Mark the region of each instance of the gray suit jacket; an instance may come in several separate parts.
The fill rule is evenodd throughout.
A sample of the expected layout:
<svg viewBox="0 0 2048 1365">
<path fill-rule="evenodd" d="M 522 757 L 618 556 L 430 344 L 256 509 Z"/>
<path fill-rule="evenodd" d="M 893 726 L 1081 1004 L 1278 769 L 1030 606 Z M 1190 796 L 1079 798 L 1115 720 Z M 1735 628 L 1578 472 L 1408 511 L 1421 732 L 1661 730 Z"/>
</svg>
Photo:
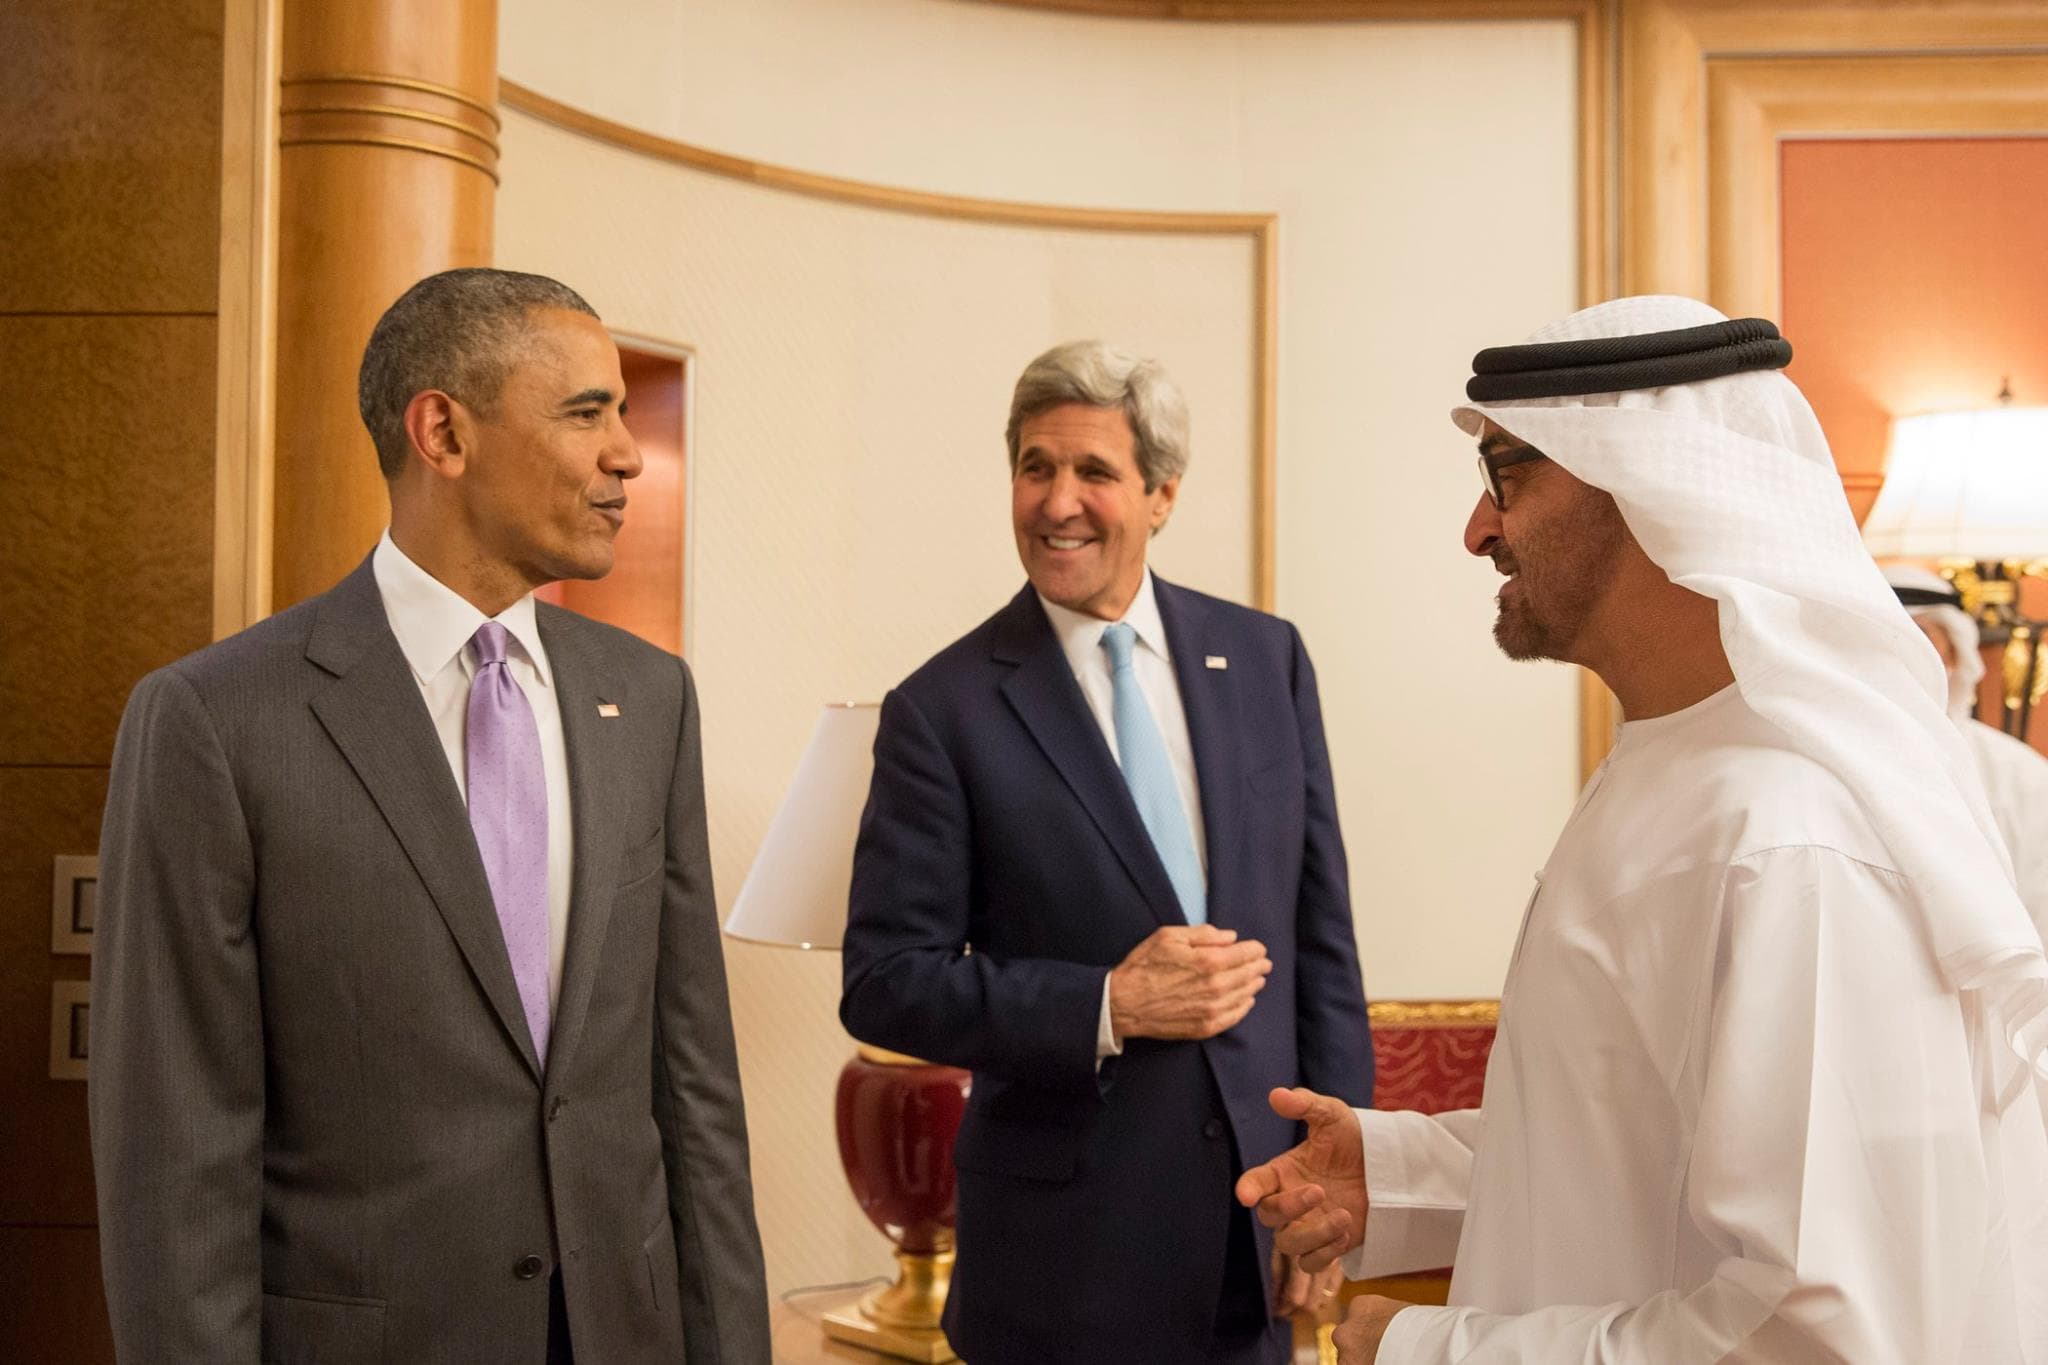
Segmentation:
<svg viewBox="0 0 2048 1365">
<path fill-rule="evenodd" d="M 769 1359 L 764 1276 L 752 1204 L 745 1125 L 708 862 L 695 690 L 681 661 L 624 633 L 543 604 L 537 621 L 559 692 L 574 810 L 575 856 L 566 960 L 545 1075 L 537 1061 L 464 805 L 366 562 L 333 590 L 144 678 L 131 697 L 117 743 L 102 842 L 90 1101 L 106 1291 L 121 1358 L 154 1361 L 535 1361 L 545 1356 L 550 1272 L 560 1266 L 575 1352 L 585 1362 L 679 1361 L 756 1365 Z"/>
</svg>

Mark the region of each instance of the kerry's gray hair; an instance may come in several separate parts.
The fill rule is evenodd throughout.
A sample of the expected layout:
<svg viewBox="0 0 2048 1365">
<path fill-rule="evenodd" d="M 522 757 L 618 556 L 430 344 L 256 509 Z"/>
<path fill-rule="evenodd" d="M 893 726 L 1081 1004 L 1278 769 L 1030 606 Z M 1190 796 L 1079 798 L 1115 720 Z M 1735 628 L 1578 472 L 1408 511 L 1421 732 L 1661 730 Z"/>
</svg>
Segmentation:
<svg viewBox="0 0 2048 1365">
<path fill-rule="evenodd" d="M 527 315 L 538 309 L 563 309 L 597 317 L 595 310 L 571 288 L 545 276 L 490 268 L 464 268 L 440 272 L 415 283 L 379 318 L 366 347 L 359 372 L 358 409 L 376 448 L 381 471 L 390 480 L 404 469 L 408 445 L 403 416 L 413 397 L 426 390 L 442 390 L 487 417 L 493 415 L 499 394 L 527 339 Z"/>
<path fill-rule="evenodd" d="M 1184 473 L 1188 459 L 1188 420 L 1185 399 L 1157 361 L 1136 357 L 1097 340 L 1065 343 L 1041 354 L 1026 367 L 1015 386 L 1006 433 L 1009 460 L 1013 474 L 1020 456 L 1019 434 L 1022 422 L 1068 403 L 1122 410 L 1134 435 L 1136 459 L 1147 493 Z"/>
</svg>

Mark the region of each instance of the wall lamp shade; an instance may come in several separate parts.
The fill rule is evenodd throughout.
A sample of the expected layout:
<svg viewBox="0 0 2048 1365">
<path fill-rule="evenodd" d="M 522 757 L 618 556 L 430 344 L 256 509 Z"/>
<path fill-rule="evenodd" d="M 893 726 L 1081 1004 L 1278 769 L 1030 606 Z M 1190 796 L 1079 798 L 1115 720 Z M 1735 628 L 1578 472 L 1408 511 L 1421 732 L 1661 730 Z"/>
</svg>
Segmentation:
<svg viewBox="0 0 2048 1365">
<path fill-rule="evenodd" d="M 2048 407 L 2004 407 L 1905 416 L 1894 421 L 1884 483 L 1863 528 L 1864 542 L 1878 558 L 1953 558 L 1992 562 L 2048 558 Z"/>
<path fill-rule="evenodd" d="M 742 940 L 807 949 L 839 949 L 843 938 L 856 837 L 872 774 L 872 746 L 879 726 L 878 704 L 828 704 L 820 715 L 791 784 L 765 836 L 726 922 L 725 932 Z"/>
</svg>

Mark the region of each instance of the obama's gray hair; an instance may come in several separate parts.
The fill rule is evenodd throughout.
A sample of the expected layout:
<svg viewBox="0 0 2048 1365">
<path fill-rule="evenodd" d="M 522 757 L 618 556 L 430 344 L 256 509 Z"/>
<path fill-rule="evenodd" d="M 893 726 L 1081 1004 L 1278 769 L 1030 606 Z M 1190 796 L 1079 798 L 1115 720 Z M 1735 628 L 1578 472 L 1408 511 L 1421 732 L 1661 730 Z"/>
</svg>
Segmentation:
<svg viewBox="0 0 2048 1365">
<path fill-rule="evenodd" d="M 1013 474 L 1020 456 L 1019 435 L 1023 422 L 1057 407 L 1073 404 L 1122 410 L 1133 432 L 1137 464 L 1148 493 L 1184 473 L 1188 460 L 1188 419 L 1185 398 L 1157 361 L 1137 357 L 1097 340 L 1069 342 L 1044 352 L 1028 365 L 1015 385 L 1006 433 L 1009 460 Z"/>
<path fill-rule="evenodd" d="M 492 268 L 458 268 L 428 276 L 407 289 L 378 320 L 366 347 L 359 372 L 358 409 L 375 445 L 381 472 L 390 480 L 403 470 L 409 445 L 403 415 L 414 396 L 426 390 L 442 390 L 487 417 L 494 415 L 498 396 L 527 339 L 527 316 L 538 309 L 559 309 L 599 316 L 577 292 L 550 277 Z"/>
</svg>

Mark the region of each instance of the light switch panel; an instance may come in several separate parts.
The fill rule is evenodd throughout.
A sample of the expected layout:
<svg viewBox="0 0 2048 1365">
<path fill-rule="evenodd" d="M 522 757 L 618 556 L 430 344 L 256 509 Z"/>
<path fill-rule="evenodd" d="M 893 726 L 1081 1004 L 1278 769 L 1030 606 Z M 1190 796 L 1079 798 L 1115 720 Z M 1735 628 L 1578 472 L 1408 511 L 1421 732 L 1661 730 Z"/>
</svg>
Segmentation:
<svg viewBox="0 0 2048 1365">
<path fill-rule="evenodd" d="M 98 876 L 96 855 L 57 855 L 54 861 L 51 918 L 51 952 L 60 955 L 90 955 L 93 950 Z"/>
<path fill-rule="evenodd" d="M 50 1077 L 54 1080 L 86 1080 L 88 1075 L 89 1046 L 90 983 L 86 981 L 60 980 L 52 983 L 50 1039 Z"/>
</svg>

